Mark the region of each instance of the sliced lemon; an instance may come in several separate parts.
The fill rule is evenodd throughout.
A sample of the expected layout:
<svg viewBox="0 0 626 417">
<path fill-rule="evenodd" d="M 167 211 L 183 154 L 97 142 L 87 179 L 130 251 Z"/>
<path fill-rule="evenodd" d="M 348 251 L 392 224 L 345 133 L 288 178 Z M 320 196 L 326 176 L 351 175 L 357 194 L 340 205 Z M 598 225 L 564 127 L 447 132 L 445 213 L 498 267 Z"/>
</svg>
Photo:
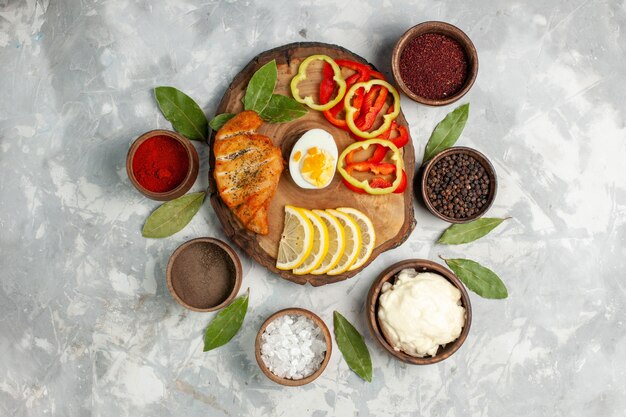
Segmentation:
<svg viewBox="0 0 626 417">
<path fill-rule="evenodd" d="M 337 210 L 352 217 L 357 224 L 361 233 L 361 244 L 359 253 L 355 261 L 348 269 L 350 271 L 354 270 L 362 266 L 370 257 L 375 246 L 375 241 L 376 237 L 373 223 L 372 222 L 369 217 L 362 212 L 354 208 L 346 207 L 337 208 Z"/>
<path fill-rule="evenodd" d="M 307 217 L 301 209 L 287 205 L 285 208 L 285 218 L 283 231 L 279 245 L 276 267 L 282 270 L 290 270 L 296 268 L 303 263 L 310 253 L 313 246 L 314 229 Z"/>
<path fill-rule="evenodd" d="M 306 209 L 300 209 L 306 216 L 312 225 L 314 231 L 312 248 L 310 253 L 303 263 L 293 269 L 293 273 L 297 275 L 302 275 L 310 273 L 320 265 L 324 258 L 328 250 L 329 240 L 328 230 L 325 223 L 318 215 L 311 211 Z"/>
<path fill-rule="evenodd" d="M 336 266 L 344 252 L 346 244 L 345 233 L 344 229 L 338 219 L 331 214 L 323 210 L 313 210 L 313 213 L 320 217 L 327 227 L 328 235 L 328 249 L 320 264 L 310 273 L 317 275 L 324 274 Z"/>
<path fill-rule="evenodd" d="M 357 223 L 349 215 L 333 209 L 327 209 L 328 212 L 337 218 L 341 225 L 344 229 L 346 238 L 346 246 L 344 252 L 336 266 L 327 272 L 328 275 L 337 275 L 347 271 L 357 258 L 359 254 L 361 245 L 361 234 Z"/>
</svg>

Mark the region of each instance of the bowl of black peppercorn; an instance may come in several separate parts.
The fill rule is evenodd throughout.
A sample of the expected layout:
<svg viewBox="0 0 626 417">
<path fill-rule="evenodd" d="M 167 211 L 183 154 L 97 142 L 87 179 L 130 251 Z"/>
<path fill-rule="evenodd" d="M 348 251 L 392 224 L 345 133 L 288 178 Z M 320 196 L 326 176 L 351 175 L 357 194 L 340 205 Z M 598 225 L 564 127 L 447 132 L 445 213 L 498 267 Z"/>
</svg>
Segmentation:
<svg viewBox="0 0 626 417">
<path fill-rule="evenodd" d="M 424 168 L 421 183 L 421 193 L 425 204 L 429 211 L 442 220 L 453 223 L 467 223 L 485 214 L 495 199 L 497 188 L 497 180 L 494 167 L 485 155 L 474 149 L 465 147 L 452 147 L 441 152 L 431 159 Z"/>
</svg>

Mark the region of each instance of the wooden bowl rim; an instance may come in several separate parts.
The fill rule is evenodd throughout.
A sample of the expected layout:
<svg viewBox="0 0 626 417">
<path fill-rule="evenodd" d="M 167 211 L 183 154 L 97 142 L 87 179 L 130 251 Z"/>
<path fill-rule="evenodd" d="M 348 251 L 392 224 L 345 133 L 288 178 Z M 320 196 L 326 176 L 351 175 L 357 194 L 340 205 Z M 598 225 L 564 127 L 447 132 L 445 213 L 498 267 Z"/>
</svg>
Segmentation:
<svg viewBox="0 0 626 417">
<path fill-rule="evenodd" d="M 399 39 L 395 45 L 392 54 L 391 63 L 392 73 L 396 83 L 403 93 L 409 97 L 410 99 L 419 103 L 431 106 L 442 106 L 450 104 L 457 101 L 465 95 L 472 87 L 476 79 L 478 71 L 478 55 L 475 46 L 467 34 L 457 27 L 449 23 L 440 21 L 426 21 L 412 27 L 407 30 Z M 400 64 L 400 57 L 407 43 L 416 36 L 422 35 L 426 33 L 439 33 L 447 36 L 458 42 L 463 48 L 468 60 L 468 73 L 466 81 L 462 88 L 456 94 L 444 99 L 430 99 L 419 96 L 409 89 L 402 79 L 399 68 Z"/>
<path fill-rule="evenodd" d="M 422 259 L 409 259 L 395 263 L 382 272 L 373 283 L 368 292 L 366 313 L 368 326 L 372 335 L 384 349 L 397 359 L 413 365 L 427 365 L 437 363 L 446 359 L 456 352 L 465 341 L 470 330 L 472 319 L 472 310 L 469 296 L 464 286 L 454 273 L 436 262 Z M 466 311 L 466 319 L 460 336 L 454 341 L 446 345 L 442 350 L 441 346 L 436 355 L 422 358 L 412 356 L 400 351 L 396 351 L 386 339 L 383 334 L 379 324 L 377 314 L 378 300 L 383 284 L 391 280 L 402 270 L 408 268 L 414 268 L 419 272 L 434 272 L 442 276 L 460 290 L 462 304 Z"/>
<path fill-rule="evenodd" d="M 492 163 L 484 154 L 477 150 L 472 148 L 459 146 L 446 149 L 435 155 L 424 167 L 421 180 L 421 194 L 425 205 L 430 212 L 440 219 L 450 223 L 454 223 L 458 224 L 471 222 L 484 215 L 490 208 L 495 200 L 497 192 L 497 177 L 495 169 Z M 490 181 L 489 196 L 488 201 L 481 211 L 469 217 L 458 219 L 446 216 L 438 212 L 434 207 L 428 198 L 426 190 L 427 186 L 427 179 L 430 172 L 435 163 L 450 154 L 467 154 L 473 157 L 480 162 L 489 177 Z"/>
<path fill-rule="evenodd" d="M 332 352 L 332 339 L 328 328 L 323 320 L 317 315 L 309 310 L 297 307 L 281 309 L 274 313 L 265 320 L 258 331 L 255 341 L 255 354 L 256 360 L 260 369 L 268 378 L 276 383 L 286 386 L 301 386 L 309 383 L 318 378 L 324 371 L 330 359 Z M 327 350 L 323 361 L 318 369 L 314 373 L 303 379 L 295 380 L 279 377 L 270 371 L 263 361 L 261 354 L 261 338 L 267 327 L 273 320 L 284 315 L 304 315 L 314 321 L 321 328 L 325 341 Z"/>
<path fill-rule="evenodd" d="M 243 272 L 240 260 L 236 252 L 226 243 L 218 239 L 210 237 L 199 237 L 185 242 L 178 246 L 171 255 L 166 270 L 166 281 L 168 290 L 177 303 L 190 310 L 198 312 L 210 312 L 218 310 L 230 304 L 238 293 L 242 283 L 242 278 Z M 181 253 L 192 245 L 199 243 L 209 243 L 217 246 L 225 251 L 229 256 L 232 261 L 235 268 L 235 281 L 232 289 L 229 295 L 218 305 L 207 308 L 200 308 L 192 306 L 187 303 L 178 295 L 173 287 L 172 280 L 172 271 L 173 265 L 176 259 Z"/>
<path fill-rule="evenodd" d="M 199 168 L 199 159 L 197 151 L 188 139 L 174 131 L 159 129 L 155 129 L 147 132 L 138 137 L 133 143 L 129 149 L 126 160 L 126 168 L 128 177 L 135 188 L 143 195 L 151 199 L 159 201 L 169 201 L 184 195 L 194 184 L 198 174 Z M 184 147 L 189 158 L 189 165 L 187 173 L 182 182 L 175 188 L 166 192 L 159 193 L 148 190 L 139 183 L 134 175 L 132 164 L 134 156 L 138 148 L 143 142 L 157 136 L 166 136 L 176 140 Z"/>
</svg>

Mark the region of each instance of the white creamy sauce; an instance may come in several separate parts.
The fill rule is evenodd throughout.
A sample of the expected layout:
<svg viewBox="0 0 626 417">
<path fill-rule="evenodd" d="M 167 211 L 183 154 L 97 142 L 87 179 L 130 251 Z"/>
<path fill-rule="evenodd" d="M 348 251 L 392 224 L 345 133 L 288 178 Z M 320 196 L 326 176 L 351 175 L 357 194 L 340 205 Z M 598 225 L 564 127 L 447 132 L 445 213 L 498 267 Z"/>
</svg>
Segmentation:
<svg viewBox="0 0 626 417">
<path fill-rule="evenodd" d="M 378 319 L 385 337 L 395 350 L 400 350 L 412 356 L 421 357 L 435 355 L 439 346 L 452 342 L 458 338 L 465 323 L 466 313 L 461 304 L 461 292 L 443 277 L 434 273 L 418 273 L 413 269 L 404 269 L 399 273 L 395 284 L 385 283 L 382 288 L 382 292 L 379 298 Z"/>
</svg>

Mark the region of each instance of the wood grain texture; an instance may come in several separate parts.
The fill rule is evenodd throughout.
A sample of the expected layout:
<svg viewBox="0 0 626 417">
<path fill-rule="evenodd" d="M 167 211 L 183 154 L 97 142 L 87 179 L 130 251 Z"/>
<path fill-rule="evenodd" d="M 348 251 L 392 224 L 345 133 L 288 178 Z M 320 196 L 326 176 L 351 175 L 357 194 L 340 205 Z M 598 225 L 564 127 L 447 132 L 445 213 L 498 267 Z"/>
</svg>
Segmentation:
<svg viewBox="0 0 626 417">
<path fill-rule="evenodd" d="M 380 196 L 360 195 L 350 191 L 342 185 L 340 174 L 336 175 L 331 184 L 323 190 L 305 190 L 296 186 L 286 168 L 281 177 L 277 190 L 269 209 L 269 234 L 265 236 L 258 235 L 245 229 L 221 200 L 213 179 L 214 156 L 211 151 L 209 178 L 210 201 L 226 235 L 255 261 L 284 278 L 299 284 L 311 283 L 314 287 L 344 280 L 357 274 L 381 253 L 402 244 L 407 238 L 415 226 L 413 211 L 413 187 L 409 186 L 405 193 Z M 376 246 L 368 262 L 359 269 L 335 276 L 295 275 L 288 271 L 281 271 L 275 268 L 275 260 L 284 220 L 284 208 L 286 204 L 312 209 L 335 208 L 345 206 L 357 208 L 369 216 L 373 221 L 377 235 Z M 236 76 L 224 95 L 215 114 L 227 112 L 237 113 L 243 110 L 242 100 L 248 82 L 253 73 L 268 61 L 276 59 L 278 70 L 278 80 L 275 93 L 291 96 L 289 85 L 303 59 L 314 54 L 326 54 L 335 59 L 347 59 L 367 63 L 364 59 L 339 46 L 327 44 L 306 42 L 289 44 L 264 52 L 257 56 Z M 293 144 L 306 131 L 313 128 L 323 128 L 334 136 L 340 152 L 354 141 L 348 133 L 328 123 L 321 112 L 310 110 L 304 117 L 288 123 L 277 124 L 265 123 L 258 132 L 270 137 L 283 153 L 283 157 L 287 162 Z M 411 139 L 403 149 L 403 154 L 408 183 L 412 185 L 415 166 L 415 157 Z M 299 83 L 302 94 L 317 94 L 321 77 L 317 76 Z M 401 125 L 409 127 L 401 112 L 396 122 Z M 211 132 L 209 140 L 212 149 L 215 139 L 215 132 Z"/>
</svg>

